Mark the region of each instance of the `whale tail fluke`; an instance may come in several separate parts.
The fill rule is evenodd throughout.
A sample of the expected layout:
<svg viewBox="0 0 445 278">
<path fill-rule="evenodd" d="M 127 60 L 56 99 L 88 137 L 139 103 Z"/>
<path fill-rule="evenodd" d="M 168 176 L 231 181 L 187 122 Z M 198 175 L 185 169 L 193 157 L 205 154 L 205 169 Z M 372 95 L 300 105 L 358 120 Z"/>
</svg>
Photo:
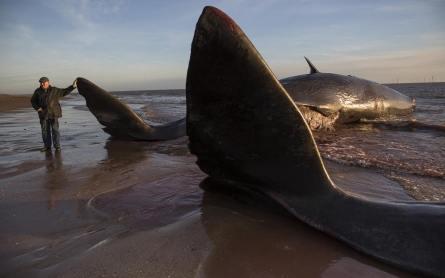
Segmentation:
<svg viewBox="0 0 445 278">
<path fill-rule="evenodd" d="M 185 135 L 185 118 L 169 124 L 157 126 L 151 126 L 143 120 L 129 107 L 114 96 L 85 78 L 78 77 L 77 82 L 78 92 L 86 99 L 86 105 L 101 125 L 105 126 L 104 131 L 113 136 L 121 139 L 144 140 L 167 140 L 176 139 Z"/>
<path fill-rule="evenodd" d="M 133 138 L 128 133 L 137 132 L 142 126 L 142 130 L 151 128 L 125 104 L 111 94 L 85 78 L 79 77 L 77 79 L 77 85 L 79 93 L 85 98 L 87 107 L 96 118 L 100 124 L 106 127 L 104 130 L 111 135 L 122 139 L 126 134 L 128 138 Z"/>
<path fill-rule="evenodd" d="M 311 132 L 295 104 L 269 68 L 261 56 L 238 25 L 228 16 L 216 8 L 206 6 L 197 24 L 193 40 L 186 84 L 187 98 L 187 132 L 190 142 L 189 147 L 191 152 L 197 156 L 197 163 L 202 170 L 218 183 L 229 180 L 252 185 L 254 190 L 267 194 L 269 187 L 280 188 L 280 192 L 288 192 L 294 194 L 317 194 L 324 189 L 333 188 L 326 172 Z"/>
</svg>

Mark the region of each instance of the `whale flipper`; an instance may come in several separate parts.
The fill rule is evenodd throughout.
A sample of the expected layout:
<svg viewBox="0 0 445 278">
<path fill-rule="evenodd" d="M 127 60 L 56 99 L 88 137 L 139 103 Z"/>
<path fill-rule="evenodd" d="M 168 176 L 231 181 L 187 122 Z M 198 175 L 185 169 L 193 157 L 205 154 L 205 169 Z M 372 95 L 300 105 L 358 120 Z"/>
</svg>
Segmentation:
<svg viewBox="0 0 445 278">
<path fill-rule="evenodd" d="M 104 131 L 113 136 L 122 139 L 145 140 L 170 140 L 185 136 L 185 118 L 165 125 L 155 126 L 151 126 L 144 121 L 137 115 L 129 107 L 112 95 L 85 78 L 77 77 L 77 84 L 79 93 L 85 98 L 87 107 L 97 119 L 99 123 L 105 126 Z"/>
<path fill-rule="evenodd" d="M 375 201 L 350 195 L 335 186 L 326 171 L 311 132 L 297 107 L 244 33 L 231 18 L 216 8 L 206 6 L 197 24 L 192 45 L 186 85 L 187 103 L 187 131 L 190 151 L 197 156 L 197 163 L 203 172 L 210 175 L 199 185 L 206 190 L 270 209 L 280 207 L 295 217 L 370 256 L 393 266 L 424 276 L 445 277 L 445 202 L 399 202 Z"/>
</svg>

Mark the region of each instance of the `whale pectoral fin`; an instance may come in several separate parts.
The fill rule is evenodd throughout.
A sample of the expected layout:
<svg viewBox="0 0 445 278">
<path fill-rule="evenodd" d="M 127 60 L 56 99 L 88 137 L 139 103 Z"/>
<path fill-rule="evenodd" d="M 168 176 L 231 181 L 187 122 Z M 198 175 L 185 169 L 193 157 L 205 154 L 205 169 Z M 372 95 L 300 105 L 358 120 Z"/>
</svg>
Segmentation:
<svg viewBox="0 0 445 278">
<path fill-rule="evenodd" d="M 112 134 L 115 136 L 119 134 L 127 134 L 133 138 L 135 137 L 129 134 L 143 134 L 151 127 L 138 116 L 126 105 L 114 96 L 109 93 L 88 80 L 84 78 L 78 77 L 77 80 L 77 85 L 79 93 L 85 98 L 87 107 L 97 119 L 99 123 L 107 127 L 108 133 Z"/>
<path fill-rule="evenodd" d="M 340 111 L 341 109 L 341 103 L 339 100 L 337 104 L 337 102 L 333 101 L 334 102 L 317 104 L 313 102 L 296 102 L 294 103 L 298 106 L 305 106 L 320 113 L 325 116 L 328 117 Z"/>
<path fill-rule="evenodd" d="M 335 89 L 329 83 L 325 83 L 325 80 L 318 78 L 314 78 L 310 75 L 306 75 L 302 76 L 296 76 L 283 79 L 279 81 L 297 105 L 303 105 L 319 112 L 325 116 L 329 116 L 338 112 L 342 109 L 342 103 L 339 98 Z M 319 73 L 318 76 L 324 75 L 323 73 Z"/>
<path fill-rule="evenodd" d="M 338 99 L 338 98 L 327 104 L 320 104 L 313 107 L 319 112 L 325 116 L 330 116 L 340 111 L 342 106 L 341 103 Z"/>
<path fill-rule="evenodd" d="M 304 57 L 308 64 L 310 68 L 310 74 L 319 73 L 321 73 L 318 70 L 307 57 Z"/>
<path fill-rule="evenodd" d="M 288 192 L 295 194 L 307 194 L 319 192 L 321 188 L 328 187 L 332 188 L 310 129 L 293 101 L 281 85 L 258 52 L 238 25 L 228 16 L 216 8 L 206 6 L 197 24 L 192 44 L 186 84 L 187 98 L 187 132 L 190 141 L 189 150 L 198 157 L 197 163 L 202 170 L 214 179 L 237 181 L 241 183 L 251 184 L 257 190 L 267 193 L 272 188 L 283 193 Z"/>
</svg>

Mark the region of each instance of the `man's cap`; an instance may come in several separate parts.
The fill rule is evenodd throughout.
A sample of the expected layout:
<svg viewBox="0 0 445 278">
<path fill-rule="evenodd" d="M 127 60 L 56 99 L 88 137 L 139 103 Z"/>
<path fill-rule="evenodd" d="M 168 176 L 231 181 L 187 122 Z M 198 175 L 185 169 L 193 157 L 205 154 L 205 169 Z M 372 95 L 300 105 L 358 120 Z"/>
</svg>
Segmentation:
<svg viewBox="0 0 445 278">
<path fill-rule="evenodd" d="M 42 82 L 49 82 L 49 79 L 46 77 L 41 77 L 39 80 L 40 84 Z"/>
</svg>

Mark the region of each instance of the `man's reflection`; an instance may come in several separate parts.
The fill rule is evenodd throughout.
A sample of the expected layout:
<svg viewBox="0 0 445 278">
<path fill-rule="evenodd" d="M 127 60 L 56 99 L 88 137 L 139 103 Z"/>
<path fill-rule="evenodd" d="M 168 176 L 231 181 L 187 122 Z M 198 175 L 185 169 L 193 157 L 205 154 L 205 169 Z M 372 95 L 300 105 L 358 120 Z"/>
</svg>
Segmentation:
<svg viewBox="0 0 445 278">
<path fill-rule="evenodd" d="M 49 191 L 48 202 L 48 208 L 52 210 L 56 207 L 57 196 L 58 190 L 66 186 L 68 182 L 66 171 L 63 166 L 61 153 L 57 151 L 54 155 L 52 152 L 46 152 L 45 157 L 46 161 L 46 165 L 45 186 Z"/>
<path fill-rule="evenodd" d="M 104 148 L 107 150 L 107 157 L 106 162 L 107 162 L 114 166 L 131 164 L 139 162 L 147 158 L 147 156 L 143 149 L 145 146 L 144 142 L 132 141 L 118 140 L 112 139 L 107 141 Z"/>
</svg>

